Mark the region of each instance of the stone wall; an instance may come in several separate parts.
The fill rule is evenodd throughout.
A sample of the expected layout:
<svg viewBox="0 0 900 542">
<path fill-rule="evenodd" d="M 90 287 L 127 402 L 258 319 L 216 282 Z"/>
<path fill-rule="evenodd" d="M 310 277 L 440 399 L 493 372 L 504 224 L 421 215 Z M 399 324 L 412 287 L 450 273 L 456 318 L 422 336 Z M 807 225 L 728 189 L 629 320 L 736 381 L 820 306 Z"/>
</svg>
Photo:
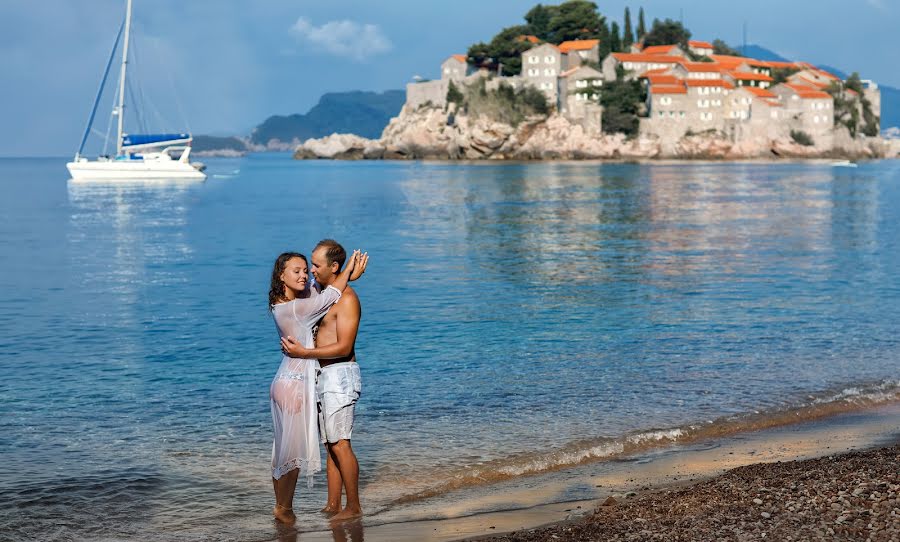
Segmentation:
<svg viewBox="0 0 900 542">
<path fill-rule="evenodd" d="M 419 107 L 428 103 L 436 107 L 444 107 L 446 104 L 446 97 L 450 80 L 443 80 L 438 80 L 414 83 L 407 84 L 406 93 L 406 106 L 414 110 Z"/>
</svg>

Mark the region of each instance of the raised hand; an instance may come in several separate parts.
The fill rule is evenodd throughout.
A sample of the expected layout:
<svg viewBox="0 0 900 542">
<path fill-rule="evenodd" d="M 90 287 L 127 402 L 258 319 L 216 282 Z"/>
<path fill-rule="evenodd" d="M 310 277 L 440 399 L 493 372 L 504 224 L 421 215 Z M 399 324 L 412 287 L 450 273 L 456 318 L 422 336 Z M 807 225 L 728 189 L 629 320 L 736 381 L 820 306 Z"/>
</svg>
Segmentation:
<svg viewBox="0 0 900 542">
<path fill-rule="evenodd" d="M 360 278 L 364 273 L 366 269 L 368 260 L 368 256 L 367 252 L 360 254 L 359 260 L 356 265 L 351 274 L 349 280 L 354 281 Z"/>
</svg>

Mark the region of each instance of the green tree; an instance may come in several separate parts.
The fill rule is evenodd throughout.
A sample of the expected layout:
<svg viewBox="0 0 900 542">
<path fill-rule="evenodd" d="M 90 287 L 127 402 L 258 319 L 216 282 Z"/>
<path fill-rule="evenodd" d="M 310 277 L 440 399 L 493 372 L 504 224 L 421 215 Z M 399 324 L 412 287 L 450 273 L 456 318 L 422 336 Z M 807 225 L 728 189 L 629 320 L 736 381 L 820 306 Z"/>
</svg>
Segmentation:
<svg viewBox="0 0 900 542">
<path fill-rule="evenodd" d="M 448 103 L 455 103 L 459 106 L 462 106 L 464 102 L 464 96 L 462 92 L 458 89 L 452 80 L 449 83 L 447 92 L 446 99 Z"/>
<path fill-rule="evenodd" d="M 549 22 L 549 41 L 557 44 L 565 41 L 579 39 L 604 39 L 608 33 L 604 17 L 599 14 L 596 3 L 585 0 L 569 0 L 557 6 Z"/>
<path fill-rule="evenodd" d="M 529 27 L 529 33 L 544 41 L 548 41 L 550 37 L 549 24 L 557 8 L 556 6 L 544 6 L 538 3 L 525 15 L 525 19 Z"/>
<path fill-rule="evenodd" d="M 609 39 L 609 47 L 612 52 L 618 52 L 622 51 L 622 44 L 621 40 L 619 36 L 619 28 L 617 22 L 612 22 L 610 30 Z"/>
<path fill-rule="evenodd" d="M 520 36 L 530 33 L 530 28 L 526 25 L 518 25 L 503 29 L 487 44 L 482 42 L 471 45 L 467 53 L 470 60 L 477 66 L 495 70 L 500 66 L 502 75 L 508 76 L 520 74 L 521 69 L 521 53 L 533 47 L 532 43 L 526 40 L 520 39 Z"/>
<path fill-rule="evenodd" d="M 738 51 L 728 46 L 722 39 L 717 39 L 712 42 L 713 48 L 713 53 L 719 55 L 742 56 Z"/>
<path fill-rule="evenodd" d="M 636 36 L 638 41 L 642 40 L 646 34 L 646 27 L 644 17 L 644 11 L 642 6 L 639 10 L 639 16 L 638 21 L 637 32 Z"/>
<path fill-rule="evenodd" d="M 624 30 L 622 38 L 622 42 L 623 50 L 628 50 L 634 42 L 634 35 L 632 29 L 630 10 L 626 6 L 624 14 Z"/>
<path fill-rule="evenodd" d="M 662 22 L 655 18 L 652 28 L 644 37 L 644 46 L 679 44 L 684 50 L 688 50 L 688 41 L 692 34 L 683 26 L 681 22 L 670 19 L 666 19 Z"/>
<path fill-rule="evenodd" d="M 620 77 L 618 79 L 604 84 L 599 103 L 603 106 L 603 117 L 602 130 L 607 133 L 624 133 L 630 137 L 637 135 L 639 128 L 639 112 L 646 98 L 646 92 L 642 84 L 636 80 L 627 81 Z"/>
</svg>

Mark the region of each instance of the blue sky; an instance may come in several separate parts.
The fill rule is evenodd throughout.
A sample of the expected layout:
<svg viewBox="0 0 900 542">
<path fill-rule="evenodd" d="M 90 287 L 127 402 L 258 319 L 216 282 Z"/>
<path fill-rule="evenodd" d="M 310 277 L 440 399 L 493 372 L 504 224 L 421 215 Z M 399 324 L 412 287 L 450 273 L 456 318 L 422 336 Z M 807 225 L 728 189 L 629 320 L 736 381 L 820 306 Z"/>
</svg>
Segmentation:
<svg viewBox="0 0 900 542">
<path fill-rule="evenodd" d="M 521 23 L 523 14 L 538 2 L 514 0 L 458 0 L 451 2 L 402 0 L 313 2 L 306 0 L 135 0 L 136 60 L 134 70 L 148 108 L 147 125 L 154 129 L 190 129 L 195 133 L 244 134 L 271 114 L 305 113 L 325 91 L 401 89 L 414 76 L 437 77 L 439 63 L 451 53 L 463 53 L 472 42 L 488 39 L 502 27 Z M 107 57 L 124 12 L 124 0 L 6 0 L 0 4 L 0 73 L 4 74 L 0 95 L 0 114 L 5 128 L 0 136 L 0 156 L 65 156 L 75 152 Z M 831 65 L 900 88 L 900 64 L 896 31 L 900 26 L 900 2 L 894 0 L 758 0 L 739 2 L 705 0 L 653 1 L 642 2 L 598 1 L 601 13 L 620 23 L 625 6 L 631 7 L 635 23 L 638 7 L 645 8 L 648 26 L 653 18 L 682 18 L 697 39 L 721 39 L 739 45 L 743 21 L 748 25 L 748 42 L 765 46 L 788 58 Z M 112 95 L 101 104 L 98 127 L 105 132 Z"/>
</svg>

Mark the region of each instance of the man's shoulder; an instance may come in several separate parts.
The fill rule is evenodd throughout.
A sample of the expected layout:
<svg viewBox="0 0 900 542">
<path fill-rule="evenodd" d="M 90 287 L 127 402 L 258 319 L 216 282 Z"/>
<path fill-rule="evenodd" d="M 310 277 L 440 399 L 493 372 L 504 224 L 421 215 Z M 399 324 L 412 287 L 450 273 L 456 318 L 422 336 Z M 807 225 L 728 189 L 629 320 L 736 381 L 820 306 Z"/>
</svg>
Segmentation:
<svg viewBox="0 0 900 542">
<path fill-rule="evenodd" d="M 334 307 L 339 309 L 346 307 L 348 308 L 353 307 L 359 307 L 360 303 L 359 298 L 356 292 L 352 288 L 348 286 L 343 292 L 341 297 Z"/>
</svg>

